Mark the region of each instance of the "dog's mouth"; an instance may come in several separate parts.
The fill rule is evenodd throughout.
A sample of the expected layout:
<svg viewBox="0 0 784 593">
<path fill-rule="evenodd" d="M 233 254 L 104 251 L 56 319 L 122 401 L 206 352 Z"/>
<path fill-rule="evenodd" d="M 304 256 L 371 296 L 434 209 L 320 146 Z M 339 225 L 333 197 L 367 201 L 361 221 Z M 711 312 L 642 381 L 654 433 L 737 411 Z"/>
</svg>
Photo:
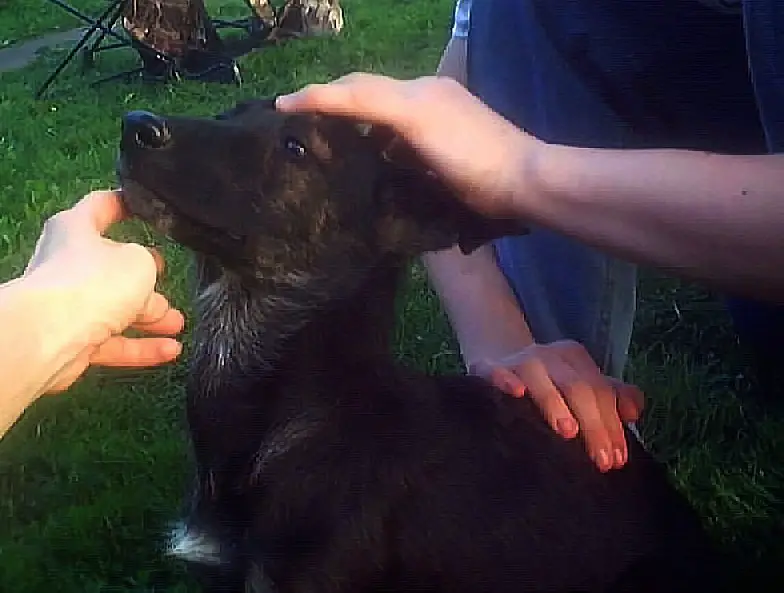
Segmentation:
<svg viewBox="0 0 784 593">
<path fill-rule="evenodd" d="M 116 163 L 116 175 L 120 190 L 120 198 L 124 208 L 130 216 L 150 226 L 152 230 L 169 240 L 200 255 L 217 259 L 232 267 L 244 265 L 247 237 L 217 228 L 208 222 L 188 216 L 169 200 L 165 199 L 164 194 L 137 180 L 129 163 L 121 151 Z"/>
<path fill-rule="evenodd" d="M 158 232 L 170 238 L 174 222 L 174 214 L 164 200 L 152 190 L 135 181 L 129 174 L 127 165 L 121 154 L 117 161 L 116 173 L 120 189 L 120 197 L 124 207 L 130 215 L 150 225 Z"/>
</svg>

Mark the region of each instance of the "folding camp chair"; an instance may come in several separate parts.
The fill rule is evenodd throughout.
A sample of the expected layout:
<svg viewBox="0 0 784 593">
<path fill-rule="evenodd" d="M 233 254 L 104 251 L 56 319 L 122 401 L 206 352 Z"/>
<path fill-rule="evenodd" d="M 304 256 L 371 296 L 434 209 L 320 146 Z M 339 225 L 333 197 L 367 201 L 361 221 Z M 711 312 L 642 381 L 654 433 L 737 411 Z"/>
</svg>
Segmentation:
<svg viewBox="0 0 784 593">
<path fill-rule="evenodd" d="M 143 63 L 140 67 L 103 78 L 92 83 L 93 85 L 120 78 L 138 75 L 159 81 L 187 79 L 241 83 L 239 68 L 233 57 L 226 55 L 215 25 L 208 16 L 202 0 L 109 0 L 106 8 L 96 19 L 79 11 L 60 0 L 47 0 L 89 25 L 84 34 L 36 92 L 36 97 L 40 98 L 66 66 L 81 50 L 85 68 L 92 65 L 98 52 L 114 48 L 127 47 L 136 51 Z M 222 21 L 221 25 L 249 29 L 247 23 Z M 113 38 L 114 43 L 104 44 L 107 37 Z M 177 30 L 182 27 L 188 30 Z"/>
</svg>

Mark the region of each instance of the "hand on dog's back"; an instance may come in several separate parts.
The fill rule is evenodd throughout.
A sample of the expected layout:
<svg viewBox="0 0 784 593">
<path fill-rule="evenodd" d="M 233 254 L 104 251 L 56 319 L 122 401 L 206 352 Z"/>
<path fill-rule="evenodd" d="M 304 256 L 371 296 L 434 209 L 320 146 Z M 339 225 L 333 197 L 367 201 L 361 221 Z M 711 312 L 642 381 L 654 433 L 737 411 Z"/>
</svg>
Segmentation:
<svg viewBox="0 0 784 593">
<path fill-rule="evenodd" d="M 584 443 L 587 453 L 602 472 L 622 468 L 629 458 L 624 425 L 638 420 L 644 405 L 642 392 L 634 386 L 604 375 L 583 346 L 570 340 L 562 340 L 547 344 L 533 344 L 516 353 L 498 360 L 484 359 L 468 367 L 470 372 L 486 378 L 497 387 L 512 397 L 530 397 L 553 430 L 568 440 L 579 436 Z"/>
<path fill-rule="evenodd" d="M 425 77 L 410 81 L 399 81 L 374 74 L 354 73 L 327 84 L 310 85 L 299 91 L 278 99 L 278 108 L 288 112 L 315 112 L 346 115 L 393 127 L 435 169 L 457 190 L 456 195 L 477 209 L 494 216 L 514 215 L 515 209 L 504 199 L 514 193 L 525 193 L 522 188 L 507 185 L 520 179 L 502 175 L 506 164 L 512 169 L 525 167 L 520 157 L 531 154 L 539 143 L 490 110 L 450 78 Z M 623 467 L 628 456 L 622 424 L 637 421 L 643 406 L 643 396 L 637 387 L 603 375 L 582 346 L 564 340 L 551 345 L 534 345 L 501 361 L 489 359 L 475 365 L 475 371 L 514 397 L 526 393 L 534 399 L 553 429 L 566 438 L 582 437 L 590 456 L 602 471 Z"/>
</svg>

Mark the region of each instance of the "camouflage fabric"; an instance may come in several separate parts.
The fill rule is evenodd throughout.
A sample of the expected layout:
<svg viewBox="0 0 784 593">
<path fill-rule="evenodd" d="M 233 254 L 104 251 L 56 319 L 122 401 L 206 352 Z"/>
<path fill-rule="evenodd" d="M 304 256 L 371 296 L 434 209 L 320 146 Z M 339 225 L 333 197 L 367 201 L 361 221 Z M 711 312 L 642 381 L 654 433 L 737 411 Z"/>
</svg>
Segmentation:
<svg viewBox="0 0 784 593">
<path fill-rule="evenodd" d="M 122 20 L 123 26 L 133 38 L 150 46 L 160 52 L 176 58 L 185 56 L 189 51 L 198 49 L 219 50 L 220 41 L 209 20 L 203 0 L 129 0 L 124 7 Z"/>
<path fill-rule="evenodd" d="M 269 0 L 246 0 L 246 3 L 251 10 L 268 28 L 273 29 L 276 23 L 276 12 Z"/>
<path fill-rule="evenodd" d="M 273 39 L 295 38 L 328 35 L 334 35 L 340 32 L 344 25 L 343 12 L 338 0 L 286 0 L 280 8 L 276 9 L 270 0 L 245 0 L 258 17 L 273 30 L 269 36 Z"/>
<path fill-rule="evenodd" d="M 344 25 L 343 12 L 338 0 L 288 0 L 284 6 L 279 17 L 277 30 L 273 31 L 273 35 L 279 38 L 284 37 L 302 37 L 332 35 L 339 33 Z"/>
</svg>

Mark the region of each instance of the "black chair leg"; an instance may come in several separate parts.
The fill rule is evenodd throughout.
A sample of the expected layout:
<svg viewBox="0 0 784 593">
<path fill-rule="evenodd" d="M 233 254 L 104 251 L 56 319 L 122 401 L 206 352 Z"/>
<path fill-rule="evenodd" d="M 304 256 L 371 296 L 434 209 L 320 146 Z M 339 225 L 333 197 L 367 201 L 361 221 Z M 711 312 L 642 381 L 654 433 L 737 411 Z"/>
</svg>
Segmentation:
<svg viewBox="0 0 784 593">
<path fill-rule="evenodd" d="M 151 80 L 160 81 L 188 79 L 223 82 L 233 82 L 238 85 L 242 85 L 242 78 L 233 56 L 225 55 L 219 39 L 217 39 L 218 52 L 197 50 L 189 57 L 175 58 L 131 37 L 121 35 L 112 29 L 123 14 L 127 0 L 112 0 L 108 7 L 95 19 L 70 6 L 63 0 L 47 0 L 89 25 L 84 34 L 34 94 L 39 100 L 65 67 L 81 51 L 83 58 L 83 68 L 93 66 L 96 53 L 113 48 L 126 47 L 136 50 L 143 62 L 141 67 L 102 78 L 91 83 L 90 87 L 118 79 L 147 74 Z M 219 21 L 215 29 L 222 27 L 234 27 L 246 30 L 251 38 L 262 38 L 264 31 L 264 23 L 254 15 L 246 19 L 235 21 Z M 216 22 L 208 19 L 207 24 L 212 27 Z M 104 43 L 107 38 L 112 38 L 114 42 Z"/>
<path fill-rule="evenodd" d="M 125 0 L 116 0 L 94 21 L 89 29 L 71 50 L 41 86 L 36 93 L 36 99 L 40 99 L 43 94 L 67 65 L 82 48 L 89 42 L 90 38 L 99 28 L 103 29 L 103 21 L 107 19 L 111 14 L 117 13 L 121 10 Z M 80 19 L 85 16 L 56 0 L 50 0 L 61 6 L 70 12 L 77 12 Z"/>
<path fill-rule="evenodd" d="M 90 27 L 38 90 L 35 95 L 38 100 L 79 51 L 83 51 L 89 63 L 95 53 L 108 49 L 122 47 L 134 48 L 134 42 L 115 32 L 112 28 L 121 16 L 125 5 L 128 0 L 114 0 L 100 16 L 96 19 L 82 13 L 60 0 L 47 0 L 86 23 L 90 23 Z M 145 46 L 142 50 L 166 64 L 168 69 L 173 68 L 173 59 L 153 48 Z M 100 29 L 100 37 L 94 41 L 91 47 L 84 48 L 89 43 L 92 36 Z M 114 39 L 115 43 L 109 45 L 99 46 L 107 36 Z M 128 72 L 122 73 L 113 78 L 133 75 L 137 70 Z M 107 20 L 110 16 L 112 20 Z"/>
<path fill-rule="evenodd" d="M 94 55 L 103 49 L 108 49 L 120 46 L 120 44 L 113 44 L 107 47 L 101 48 L 101 44 L 104 40 L 107 34 L 105 30 L 101 30 L 99 35 L 90 46 L 84 49 L 85 58 L 86 58 L 85 62 L 94 63 Z M 110 30 L 121 17 L 125 3 L 125 0 L 120 0 L 117 4 L 116 10 L 109 21 L 108 20 Z"/>
</svg>

